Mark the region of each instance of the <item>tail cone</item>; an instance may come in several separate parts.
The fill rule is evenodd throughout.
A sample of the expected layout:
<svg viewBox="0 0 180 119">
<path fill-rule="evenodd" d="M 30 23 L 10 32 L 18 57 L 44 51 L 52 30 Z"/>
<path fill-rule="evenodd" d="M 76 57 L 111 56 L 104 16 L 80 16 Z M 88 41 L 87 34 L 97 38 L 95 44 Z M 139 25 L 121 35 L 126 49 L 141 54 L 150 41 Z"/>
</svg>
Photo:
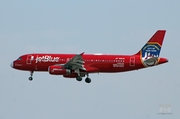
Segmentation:
<svg viewBox="0 0 180 119">
<path fill-rule="evenodd" d="M 168 62 L 168 59 L 164 58 L 160 58 L 159 61 L 158 65 L 159 64 L 162 64 Z"/>
</svg>

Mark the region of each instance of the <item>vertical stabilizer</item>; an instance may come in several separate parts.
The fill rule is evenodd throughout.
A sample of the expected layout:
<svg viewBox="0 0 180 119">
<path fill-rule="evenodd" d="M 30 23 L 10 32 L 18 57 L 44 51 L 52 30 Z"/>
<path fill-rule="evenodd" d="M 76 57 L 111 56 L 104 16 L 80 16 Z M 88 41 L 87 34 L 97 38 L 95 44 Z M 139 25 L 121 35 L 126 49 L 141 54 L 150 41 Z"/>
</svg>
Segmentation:
<svg viewBox="0 0 180 119">
<path fill-rule="evenodd" d="M 153 66 L 158 64 L 160 59 L 159 57 L 160 53 L 164 38 L 165 34 L 166 31 L 164 30 L 158 30 L 150 39 L 142 48 L 139 52 L 134 55 L 138 55 L 139 56 L 142 63 L 145 67 L 149 66 Z"/>
<path fill-rule="evenodd" d="M 136 52 L 136 55 L 140 55 L 143 57 L 141 58 L 154 57 L 159 57 L 160 53 L 164 38 L 166 30 L 158 30 L 150 39 L 142 48 L 137 54 Z"/>
</svg>

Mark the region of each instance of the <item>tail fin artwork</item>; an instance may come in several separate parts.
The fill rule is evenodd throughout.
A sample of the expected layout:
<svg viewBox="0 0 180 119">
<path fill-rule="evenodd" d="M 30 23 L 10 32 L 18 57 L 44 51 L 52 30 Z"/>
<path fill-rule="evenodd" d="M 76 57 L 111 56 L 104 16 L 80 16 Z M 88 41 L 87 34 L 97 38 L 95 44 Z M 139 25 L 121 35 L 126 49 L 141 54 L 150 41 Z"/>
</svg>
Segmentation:
<svg viewBox="0 0 180 119">
<path fill-rule="evenodd" d="M 159 59 L 161 58 L 158 58 L 160 54 L 161 49 L 163 42 L 166 30 L 158 30 L 150 39 L 142 48 L 137 54 L 134 55 L 139 55 L 143 64 L 145 65 L 143 66 L 152 66 L 157 64 Z"/>
</svg>

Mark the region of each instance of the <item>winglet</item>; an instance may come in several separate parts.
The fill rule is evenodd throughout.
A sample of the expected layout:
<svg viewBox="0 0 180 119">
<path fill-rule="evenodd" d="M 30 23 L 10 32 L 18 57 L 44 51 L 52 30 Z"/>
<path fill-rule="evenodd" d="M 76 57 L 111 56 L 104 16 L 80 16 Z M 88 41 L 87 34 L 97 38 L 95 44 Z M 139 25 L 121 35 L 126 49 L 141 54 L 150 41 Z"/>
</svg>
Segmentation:
<svg viewBox="0 0 180 119">
<path fill-rule="evenodd" d="M 82 56 L 85 52 L 82 52 L 80 55 Z"/>
</svg>

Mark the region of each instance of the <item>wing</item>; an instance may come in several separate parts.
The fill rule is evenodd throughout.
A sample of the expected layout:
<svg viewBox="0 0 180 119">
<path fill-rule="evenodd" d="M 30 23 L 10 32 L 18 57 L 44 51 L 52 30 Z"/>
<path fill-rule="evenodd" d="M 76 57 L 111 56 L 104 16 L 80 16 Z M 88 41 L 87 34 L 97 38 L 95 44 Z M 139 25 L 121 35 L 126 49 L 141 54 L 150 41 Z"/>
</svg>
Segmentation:
<svg viewBox="0 0 180 119">
<path fill-rule="evenodd" d="M 63 66 L 68 69 L 77 70 L 82 69 L 80 70 L 85 70 L 86 72 L 86 70 L 83 65 L 85 63 L 82 57 L 84 53 L 84 52 L 80 54 L 78 54 L 76 55 L 65 64 Z"/>
<path fill-rule="evenodd" d="M 99 72 L 99 69 L 95 68 L 97 67 L 94 67 L 87 65 L 84 66 L 83 64 L 85 63 L 82 57 L 84 53 L 83 51 L 83 53 L 75 55 L 74 57 L 69 60 L 66 64 L 62 65 L 64 68 L 74 70 L 74 72 L 78 74 L 79 76 L 80 74 L 80 72 L 83 71 L 90 73 Z"/>
</svg>

